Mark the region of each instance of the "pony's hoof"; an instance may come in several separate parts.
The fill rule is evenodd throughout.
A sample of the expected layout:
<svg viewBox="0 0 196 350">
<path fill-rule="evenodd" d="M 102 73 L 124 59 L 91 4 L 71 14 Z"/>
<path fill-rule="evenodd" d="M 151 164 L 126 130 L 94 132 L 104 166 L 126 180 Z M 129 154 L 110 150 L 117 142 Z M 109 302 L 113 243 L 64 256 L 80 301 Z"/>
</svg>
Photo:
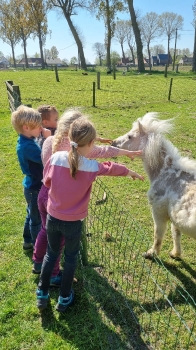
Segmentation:
<svg viewBox="0 0 196 350">
<path fill-rule="evenodd" d="M 148 259 L 153 260 L 154 258 L 154 254 L 152 253 L 146 252 L 142 254 L 145 259 Z"/>
<path fill-rule="evenodd" d="M 177 260 L 182 260 L 181 256 L 177 256 L 171 252 L 169 254 L 172 259 Z"/>
</svg>

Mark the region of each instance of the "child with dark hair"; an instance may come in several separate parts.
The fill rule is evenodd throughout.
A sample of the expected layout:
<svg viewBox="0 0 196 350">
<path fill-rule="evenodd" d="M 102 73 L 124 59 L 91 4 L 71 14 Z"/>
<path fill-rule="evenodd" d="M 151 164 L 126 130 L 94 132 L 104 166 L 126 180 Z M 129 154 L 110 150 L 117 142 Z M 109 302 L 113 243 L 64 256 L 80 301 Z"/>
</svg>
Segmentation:
<svg viewBox="0 0 196 350">
<path fill-rule="evenodd" d="M 37 109 L 40 114 L 41 114 L 42 120 L 42 126 L 48 130 L 47 135 L 47 137 L 53 135 L 54 135 L 55 132 L 57 127 L 57 124 L 59 116 L 58 112 L 55 106 L 47 105 L 42 105 L 37 108 Z M 41 132 L 39 136 L 36 141 L 42 149 L 42 147 L 44 142 L 46 138 L 46 136 Z"/>
</svg>

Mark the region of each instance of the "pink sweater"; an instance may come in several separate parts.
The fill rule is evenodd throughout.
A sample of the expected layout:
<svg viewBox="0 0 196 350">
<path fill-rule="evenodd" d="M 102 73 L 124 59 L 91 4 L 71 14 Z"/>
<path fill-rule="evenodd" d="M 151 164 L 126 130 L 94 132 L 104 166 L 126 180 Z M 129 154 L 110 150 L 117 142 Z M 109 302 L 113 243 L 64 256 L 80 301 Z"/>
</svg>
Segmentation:
<svg viewBox="0 0 196 350">
<path fill-rule="evenodd" d="M 111 146 L 103 146 L 95 145 L 91 153 L 88 154 L 87 157 L 93 159 L 102 158 L 106 158 L 117 157 L 119 152 L 119 149 Z M 43 145 L 42 152 L 42 161 L 44 166 L 52 154 L 52 148 L 53 136 L 49 136 L 45 141 Z M 59 145 L 58 150 L 59 151 L 69 151 L 70 149 L 70 145 L 68 137 L 64 137 Z"/>
<path fill-rule="evenodd" d="M 49 195 L 47 207 L 47 211 L 51 216 L 64 221 L 75 221 L 83 219 L 88 215 L 88 205 L 93 181 L 95 180 L 97 176 L 127 176 L 129 171 L 124 165 L 113 163 L 115 162 L 107 162 L 99 163 L 95 160 L 91 160 L 84 157 L 81 157 L 78 171 L 75 179 L 71 177 L 67 151 L 58 151 L 52 155 L 52 156 L 47 162 L 44 169 L 44 177 L 43 181 L 45 186 L 49 188 Z"/>
</svg>

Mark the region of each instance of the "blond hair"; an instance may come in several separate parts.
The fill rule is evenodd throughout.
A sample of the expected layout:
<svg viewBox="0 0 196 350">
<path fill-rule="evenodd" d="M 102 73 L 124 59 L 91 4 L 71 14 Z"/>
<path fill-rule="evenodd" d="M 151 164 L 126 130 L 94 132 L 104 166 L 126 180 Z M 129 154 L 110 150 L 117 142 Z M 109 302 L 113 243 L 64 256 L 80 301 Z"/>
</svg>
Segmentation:
<svg viewBox="0 0 196 350">
<path fill-rule="evenodd" d="M 29 126 L 30 129 L 33 129 L 42 125 L 42 119 L 40 113 L 34 109 L 23 105 L 22 105 L 18 107 L 17 110 L 12 113 L 11 118 L 11 122 L 16 132 L 20 134 L 23 133 L 23 126 L 25 125 Z"/>
<path fill-rule="evenodd" d="M 73 121 L 83 116 L 83 114 L 78 110 L 80 109 L 69 109 L 65 111 L 58 122 L 57 127 L 55 134 L 53 138 L 52 147 L 52 153 L 55 153 L 58 149 L 59 145 L 64 137 L 67 137 L 71 125 Z"/>
<path fill-rule="evenodd" d="M 50 114 L 51 112 L 55 112 L 58 113 L 58 112 L 55 106 L 47 105 L 42 105 L 38 107 L 37 110 L 41 115 L 42 119 L 42 121 L 45 120 L 50 120 Z"/>
<path fill-rule="evenodd" d="M 73 178 L 75 178 L 75 176 L 78 170 L 80 158 L 80 156 L 77 151 L 78 146 L 79 147 L 83 147 L 90 143 L 94 140 L 96 139 L 96 131 L 93 125 L 87 118 L 83 117 L 81 117 L 73 122 L 70 127 L 69 134 L 68 134 L 70 141 L 71 143 L 71 141 L 75 143 L 75 145 L 72 145 L 71 149 L 69 153 L 68 159 L 70 167 L 70 173 Z"/>
</svg>

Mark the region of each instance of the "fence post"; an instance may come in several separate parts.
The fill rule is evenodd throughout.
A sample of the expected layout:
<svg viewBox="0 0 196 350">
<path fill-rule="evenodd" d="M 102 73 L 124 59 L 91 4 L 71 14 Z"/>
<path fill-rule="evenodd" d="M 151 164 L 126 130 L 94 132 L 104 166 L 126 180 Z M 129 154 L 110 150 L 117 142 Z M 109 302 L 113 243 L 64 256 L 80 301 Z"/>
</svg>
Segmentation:
<svg viewBox="0 0 196 350">
<path fill-rule="evenodd" d="M 100 72 L 97 72 L 97 89 L 100 89 Z"/>
<path fill-rule="evenodd" d="M 170 101 L 171 93 L 172 88 L 173 78 L 171 78 L 170 83 L 169 92 L 168 97 L 169 102 Z"/>
<path fill-rule="evenodd" d="M 14 106 L 15 110 L 16 109 L 21 105 L 21 98 L 19 86 L 15 85 L 12 86 L 13 90 Z"/>
<path fill-rule="evenodd" d="M 81 244 L 81 251 L 80 249 L 82 261 L 83 265 L 87 265 L 88 263 L 87 245 L 86 226 L 86 219 L 84 219 L 82 223 L 82 227 Z"/>
<path fill-rule="evenodd" d="M 96 84 L 97 83 L 93 82 L 93 107 L 97 106 L 95 104 L 95 88 Z"/>
<path fill-rule="evenodd" d="M 58 73 L 57 65 L 55 65 L 55 69 L 56 81 L 59 82 L 59 78 Z"/>
<path fill-rule="evenodd" d="M 176 64 L 176 73 L 178 73 L 178 70 L 179 64 Z"/>
<path fill-rule="evenodd" d="M 165 71 L 164 76 L 167 77 L 167 63 L 165 66 Z"/>
</svg>

